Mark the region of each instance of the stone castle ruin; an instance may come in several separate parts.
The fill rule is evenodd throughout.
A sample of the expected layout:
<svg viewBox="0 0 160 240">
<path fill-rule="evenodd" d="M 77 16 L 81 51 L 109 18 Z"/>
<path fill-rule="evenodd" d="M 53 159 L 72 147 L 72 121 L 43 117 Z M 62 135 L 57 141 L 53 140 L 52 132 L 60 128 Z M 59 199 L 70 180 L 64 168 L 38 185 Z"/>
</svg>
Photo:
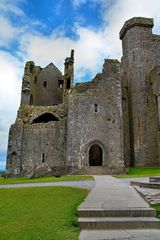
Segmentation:
<svg viewBox="0 0 160 240">
<path fill-rule="evenodd" d="M 160 165 L 160 133 L 159 129 L 160 113 L 160 36 L 156 35 L 152 33 L 153 23 L 153 19 L 136 17 L 126 21 L 120 32 L 120 39 L 122 40 L 123 54 L 121 61 L 110 59 L 105 60 L 103 67 L 102 72 L 97 74 L 92 81 L 74 85 L 74 52 L 72 49 L 70 57 L 66 58 L 64 65 L 64 76 L 54 64 L 50 63 L 47 67 L 43 68 L 35 66 L 34 62 L 30 61 L 26 63 L 23 79 L 22 86 L 21 102 L 15 123 L 11 126 L 9 134 L 7 164 L 7 172 L 8 176 L 23 176 L 27 175 L 27 171 L 43 166 L 48 167 L 52 174 L 78 173 L 79 174 L 110 174 L 123 172 L 125 168 L 132 166 L 156 166 Z"/>
</svg>

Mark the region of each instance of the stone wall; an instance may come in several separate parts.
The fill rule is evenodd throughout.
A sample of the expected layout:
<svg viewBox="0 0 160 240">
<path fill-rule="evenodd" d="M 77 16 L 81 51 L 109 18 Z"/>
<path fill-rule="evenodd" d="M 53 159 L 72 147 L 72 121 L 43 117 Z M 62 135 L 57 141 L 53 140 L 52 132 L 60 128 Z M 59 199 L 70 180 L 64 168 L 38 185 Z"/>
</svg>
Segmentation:
<svg viewBox="0 0 160 240">
<path fill-rule="evenodd" d="M 125 66 L 125 71 L 127 72 L 127 76 L 129 107 L 129 119 L 131 139 L 132 156 L 132 160 L 135 166 L 153 166 L 159 164 L 158 153 L 158 149 L 157 134 L 159 130 L 158 122 L 157 105 L 155 96 L 152 91 L 150 84 L 148 80 L 148 76 L 152 70 L 159 60 L 156 52 L 158 49 L 155 45 L 153 41 L 152 29 L 153 25 L 153 19 L 137 18 L 133 18 L 125 23 L 120 33 L 120 37 L 122 40 L 123 51 L 122 66 Z"/>
<path fill-rule="evenodd" d="M 110 170 L 110 172 L 121 172 L 124 166 L 123 163 L 123 132 L 122 111 L 121 98 L 120 77 L 120 73 L 119 62 L 116 60 L 106 60 L 104 66 L 102 74 L 99 78 L 99 82 L 96 89 L 88 89 L 87 91 L 80 94 L 75 92 L 68 96 L 68 107 L 67 130 L 67 163 L 66 163 L 68 171 L 72 172 L 79 171 L 84 171 L 85 167 L 89 167 L 89 151 L 92 145 L 95 144 L 99 145 L 101 148 L 103 153 L 103 157 L 102 166 L 105 168 Z M 95 103 L 97 106 L 97 111 L 95 111 Z"/>
<path fill-rule="evenodd" d="M 9 132 L 8 145 L 7 159 L 6 172 L 9 177 L 12 176 L 19 176 L 20 174 L 21 169 L 22 151 L 21 153 L 22 140 L 23 124 L 19 123 L 17 124 L 11 125 Z"/>
<path fill-rule="evenodd" d="M 35 106 L 51 106 L 57 104 L 59 104 L 63 102 L 63 78 L 62 74 L 58 68 L 52 63 L 51 63 L 43 69 L 37 66 L 35 66 L 34 62 L 30 61 L 26 63 L 22 86 L 22 93 L 21 104 L 27 104 Z"/>
<path fill-rule="evenodd" d="M 66 150 L 66 118 L 64 112 L 64 105 L 59 105 L 46 107 L 40 106 L 37 107 L 26 105 L 25 104 L 20 107 L 17 118 L 15 124 L 11 126 L 9 137 L 8 152 L 7 169 L 10 175 L 22 175 L 22 165 L 29 160 L 31 162 L 35 165 L 38 165 L 43 162 L 48 164 L 51 168 L 53 174 L 64 174 L 66 170 L 65 168 Z M 39 116 L 45 116 L 45 114 L 50 114 L 55 117 L 56 121 L 47 121 L 35 123 Z"/>
</svg>

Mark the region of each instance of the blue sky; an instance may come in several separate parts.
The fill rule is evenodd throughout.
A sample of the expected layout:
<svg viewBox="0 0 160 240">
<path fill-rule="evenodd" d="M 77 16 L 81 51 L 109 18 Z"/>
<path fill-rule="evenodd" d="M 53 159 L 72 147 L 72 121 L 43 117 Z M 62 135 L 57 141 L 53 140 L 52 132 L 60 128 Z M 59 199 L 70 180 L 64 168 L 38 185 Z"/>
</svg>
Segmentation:
<svg viewBox="0 0 160 240">
<path fill-rule="evenodd" d="M 120 60 L 122 55 L 121 42 L 118 35 L 121 28 L 126 20 L 134 16 L 151 17 L 155 18 L 155 25 L 154 32 L 160 34 L 160 0 L 0 0 L 0 79 L 1 83 L 0 92 L 0 169 L 4 169 L 6 162 L 7 140 L 10 123 L 14 123 L 19 105 L 20 101 L 21 83 L 25 61 L 32 60 L 37 64 L 43 67 L 52 61 L 62 72 L 65 57 L 70 54 L 70 49 L 75 49 L 75 82 L 91 80 L 96 73 L 101 71 L 103 63 L 105 58 L 116 58 Z"/>
</svg>

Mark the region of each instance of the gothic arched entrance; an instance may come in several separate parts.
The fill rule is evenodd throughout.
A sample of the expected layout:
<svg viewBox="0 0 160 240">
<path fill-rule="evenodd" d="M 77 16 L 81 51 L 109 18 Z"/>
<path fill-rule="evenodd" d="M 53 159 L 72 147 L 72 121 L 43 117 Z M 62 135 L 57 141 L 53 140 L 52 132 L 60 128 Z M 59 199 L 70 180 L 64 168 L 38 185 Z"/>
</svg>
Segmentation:
<svg viewBox="0 0 160 240">
<path fill-rule="evenodd" d="M 89 165 L 92 166 L 102 166 L 102 149 L 99 145 L 95 144 L 91 146 L 89 152 Z"/>
</svg>

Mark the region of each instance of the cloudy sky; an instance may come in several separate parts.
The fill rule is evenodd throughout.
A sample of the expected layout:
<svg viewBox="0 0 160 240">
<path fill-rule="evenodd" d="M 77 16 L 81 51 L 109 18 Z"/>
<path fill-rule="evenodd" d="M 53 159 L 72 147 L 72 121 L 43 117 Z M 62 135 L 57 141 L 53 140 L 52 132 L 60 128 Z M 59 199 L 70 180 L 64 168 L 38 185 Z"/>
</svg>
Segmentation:
<svg viewBox="0 0 160 240">
<path fill-rule="evenodd" d="M 58 66 L 61 71 L 63 71 L 64 58 L 70 54 L 70 49 L 75 49 L 75 82 L 90 80 L 96 73 L 101 71 L 103 62 L 105 58 L 116 58 L 120 60 L 121 56 L 121 42 L 119 39 L 119 32 L 125 20 L 135 16 L 149 17 L 153 17 L 155 22 L 154 33 L 160 34 L 160 0 L 0 0 L 0 93 L 0 169 L 4 169 L 6 163 L 7 139 L 10 124 L 15 122 L 17 110 L 19 106 L 20 100 L 21 82 L 25 61 L 32 60 L 38 65 L 44 66 L 51 62 Z"/>
</svg>

